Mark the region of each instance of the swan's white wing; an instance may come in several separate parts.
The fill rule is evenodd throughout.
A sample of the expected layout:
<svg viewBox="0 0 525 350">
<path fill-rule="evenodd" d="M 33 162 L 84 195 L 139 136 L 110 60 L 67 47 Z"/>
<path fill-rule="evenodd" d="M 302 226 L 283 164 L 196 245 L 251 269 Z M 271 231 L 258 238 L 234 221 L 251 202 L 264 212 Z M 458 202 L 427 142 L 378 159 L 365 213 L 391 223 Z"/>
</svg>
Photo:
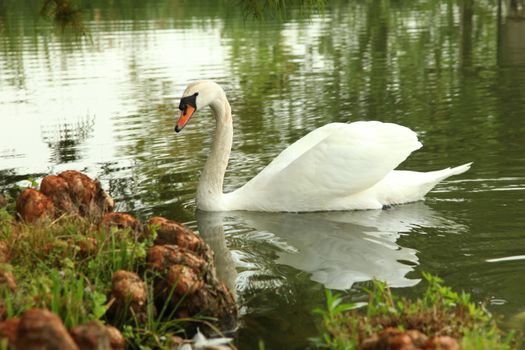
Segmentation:
<svg viewBox="0 0 525 350">
<path fill-rule="evenodd" d="M 317 201 L 325 203 L 331 200 L 358 193 L 371 187 L 382 179 L 408 157 L 412 151 L 417 150 L 422 146 L 414 132 L 407 128 L 396 124 L 372 121 L 368 122 L 355 122 L 350 124 L 338 123 L 328 124 L 313 131 L 287 148 L 256 176 L 238 191 L 236 201 L 242 201 L 245 208 L 250 200 L 257 201 L 258 209 L 299 211 L 306 210 L 311 206 L 308 202 Z"/>
</svg>

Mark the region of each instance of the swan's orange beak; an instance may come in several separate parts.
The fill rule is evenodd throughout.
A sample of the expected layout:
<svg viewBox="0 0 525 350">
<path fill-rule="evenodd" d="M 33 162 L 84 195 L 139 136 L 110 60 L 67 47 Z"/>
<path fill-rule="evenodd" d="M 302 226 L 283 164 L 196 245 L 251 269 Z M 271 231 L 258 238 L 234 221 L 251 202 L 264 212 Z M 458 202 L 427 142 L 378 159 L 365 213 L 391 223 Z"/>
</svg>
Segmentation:
<svg viewBox="0 0 525 350">
<path fill-rule="evenodd" d="M 185 109 L 181 112 L 181 115 L 175 127 L 175 130 L 177 133 L 181 131 L 188 122 L 195 111 L 196 110 L 193 106 L 189 105 L 187 105 Z"/>
</svg>

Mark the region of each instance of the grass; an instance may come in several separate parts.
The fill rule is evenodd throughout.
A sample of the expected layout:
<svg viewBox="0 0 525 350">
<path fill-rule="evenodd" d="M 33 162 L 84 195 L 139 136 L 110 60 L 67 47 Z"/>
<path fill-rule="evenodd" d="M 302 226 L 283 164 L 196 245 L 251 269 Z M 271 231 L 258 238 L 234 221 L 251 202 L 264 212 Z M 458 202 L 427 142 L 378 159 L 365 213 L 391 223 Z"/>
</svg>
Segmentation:
<svg viewBox="0 0 525 350">
<path fill-rule="evenodd" d="M 429 337 L 438 336 L 450 336 L 458 339 L 462 350 L 510 350 L 519 348 L 519 338 L 512 332 L 505 334 L 500 330 L 491 314 L 481 305 L 474 303 L 468 293 L 458 293 L 444 285 L 440 278 L 424 273 L 424 278 L 428 286 L 423 296 L 415 300 L 396 297 L 384 282 L 374 281 L 371 289 L 367 290 L 369 297 L 366 307 L 353 303 L 345 303 L 342 295 L 326 291 L 326 308 L 313 310 L 322 317 L 322 325 L 321 336 L 313 340 L 314 344 L 320 348 L 336 350 L 347 350 L 358 349 L 364 340 L 390 327 L 404 331 L 416 329 Z"/>
<path fill-rule="evenodd" d="M 98 228 L 85 219 L 65 217 L 38 225 L 28 225 L 16 221 L 6 208 L 0 208 L 0 240 L 6 242 L 10 256 L 9 264 L 0 265 L 0 269 L 11 271 L 16 278 L 17 288 L 16 293 L 11 292 L 5 285 L 0 288 L 0 301 L 4 307 L 6 317 L 19 316 L 29 309 L 35 307 L 46 308 L 59 315 L 68 329 L 92 320 L 97 320 L 117 326 L 123 333 L 130 347 L 144 349 L 170 349 L 171 335 L 182 335 L 186 322 L 207 322 L 196 318 L 189 320 L 174 319 L 172 309 L 164 308 L 157 313 L 154 306 L 153 287 L 154 272 L 146 268 L 146 253 L 148 248 L 153 245 L 155 228 L 149 230 L 154 233 L 146 237 L 140 237 L 128 230 Z M 114 315 L 108 312 L 112 302 L 109 297 L 113 272 L 121 269 L 138 273 L 147 286 L 148 301 L 146 321 L 140 320 L 130 312 Z"/>
</svg>

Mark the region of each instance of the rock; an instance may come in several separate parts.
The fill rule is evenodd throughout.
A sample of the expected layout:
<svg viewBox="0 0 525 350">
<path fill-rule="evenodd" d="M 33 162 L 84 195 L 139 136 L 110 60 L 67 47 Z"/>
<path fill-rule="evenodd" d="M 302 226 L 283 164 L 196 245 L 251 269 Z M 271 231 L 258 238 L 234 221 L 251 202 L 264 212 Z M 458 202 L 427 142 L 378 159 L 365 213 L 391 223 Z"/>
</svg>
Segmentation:
<svg viewBox="0 0 525 350">
<path fill-rule="evenodd" d="M 126 346 L 126 342 L 125 339 L 121 333 L 117 328 L 108 325 L 106 328 L 109 335 L 110 341 L 110 346 L 112 350 L 124 350 Z"/>
<path fill-rule="evenodd" d="M 136 273 L 120 270 L 113 274 L 112 283 L 111 297 L 114 301 L 111 313 L 118 315 L 124 312 L 131 311 L 139 321 L 144 322 L 147 320 L 147 307 L 146 300 L 147 296 L 146 285 Z"/>
<path fill-rule="evenodd" d="M 428 341 L 428 337 L 420 331 L 412 329 L 413 330 L 407 330 L 406 333 L 411 339 L 413 343 L 416 347 L 420 348 Z"/>
<path fill-rule="evenodd" d="M 10 262 L 11 258 L 11 254 L 9 246 L 7 242 L 5 241 L 0 241 L 0 264 L 6 263 Z"/>
<path fill-rule="evenodd" d="M 65 350 L 80 350 L 65 328 L 59 317 L 47 310 L 41 309 L 30 309 L 23 314 L 17 329 L 15 345 L 16 349 L 33 350 L 56 349 Z"/>
<path fill-rule="evenodd" d="M 194 293 L 198 289 L 203 287 L 204 281 L 195 269 L 182 265 L 173 265 L 168 269 L 167 276 L 168 285 L 175 287 L 174 292 L 180 295 L 184 295 Z"/>
<path fill-rule="evenodd" d="M 175 317 L 189 317 L 199 314 L 217 318 L 220 327 L 224 329 L 232 329 L 236 323 L 237 310 L 234 297 L 224 284 L 217 280 L 213 259 L 208 260 L 190 250 L 173 245 L 161 245 L 152 247 L 148 250 L 147 257 L 148 268 L 158 272 L 158 276 L 154 281 L 155 302 L 158 308 L 164 308 L 167 302 L 169 310 L 165 314 L 173 312 Z"/>
<path fill-rule="evenodd" d="M 362 341 L 358 349 L 361 350 L 389 349 L 390 350 L 415 350 L 417 349 L 412 340 L 410 336 L 406 333 L 396 328 L 389 327 L 377 334 L 374 334 L 370 337 Z"/>
<path fill-rule="evenodd" d="M 52 219 L 55 215 L 55 208 L 51 199 L 43 194 L 39 191 L 34 189 L 28 188 L 21 193 L 16 202 L 16 209 L 18 214 L 21 219 L 29 223 L 36 223 L 45 219 Z"/>
<path fill-rule="evenodd" d="M 75 204 L 71 196 L 71 191 L 68 183 L 63 177 L 53 175 L 49 175 L 44 177 L 41 183 L 40 187 L 40 191 L 47 196 L 53 201 L 56 211 L 57 215 L 65 214 L 70 215 L 79 215 L 79 206 Z"/>
<path fill-rule="evenodd" d="M 210 263 L 195 254 L 193 251 L 173 245 L 156 245 L 149 249 L 147 255 L 147 262 L 149 267 L 163 274 L 162 280 L 158 280 L 155 286 L 156 294 L 168 295 L 173 291 L 176 299 L 189 293 L 193 293 L 197 288 L 202 288 L 205 283 L 205 272 L 213 273 L 209 268 Z M 215 278 L 212 274 L 211 279 Z"/>
<path fill-rule="evenodd" d="M 197 289 L 194 293 L 188 295 L 187 299 L 183 304 L 181 314 L 195 315 L 200 314 L 215 318 L 219 327 L 224 330 L 231 330 L 236 327 L 237 315 L 237 307 L 234 296 L 224 283 L 216 281 L 214 284 L 207 283 L 201 288 Z"/>
<path fill-rule="evenodd" d="M 2 195 L 0 195 L 0 208 L 2 208 L 6 206 L 7 204 L 7 199 Z"/>
<path fill-rule="evenodd" d="M 111 227 L 115 227 L 119 229 L 128 229 L 135 234 L 136 237 L 142 237 L 143 228 L 142 224 L 134 217 L 127 213 L 112 212 L 114 213 L 108 213 L 103 216 L 102 220 L 100 225 L 106 229 L 106 230 L 110 230 Z"/>
<path fill-rule="evenodd" d="M 94 180 L 82 173 L 74 170 L 68 170 L 60 173 L 58 176 L 65 180 L 68 185 L 68 190 L 70 190 L 72 195 L 76 201 L 80 204 L 89 205 L 96 195 L 97 187 Z"/>
<path fill-rule="evenodd" d="M 157 236 L 154 242 L 157 245 L 176 245 L 182 248 L 186 248 L 193 251 L 202 252 L 207 249 L 207 245 L 202 238 L 194 233 L 191 229 L 176 222 L 162 217 L 153 217 L 149 220 L 148 225 L 158 227 L 157 232 Z"/>
<path fill-rule="evenodd" d="M 12 318 L 7 320 L 0 322 L 0 340 L 6 338 L 7 338 L 9 344 L 14 345 L 16 340 L 16 336 L 20 320 L 19 318 Z"/>
<path fill-rule="evenodd" d="M 58 174 L 58 177 L 64 179 L 68 186 L 69 193 L 71 198 L 78 208 L 81 215 L 89 217 L 101 217 L 104 213 L 112 211 L 114 207 L 114 201 L 101 187 L 99 182 L 90 178 L 86 175 L 77 171 L 69 170 Z"/>
<path fill-rule="evenodd" d="M 211 263 L 202 257 L 197 255 L 193 251 L 173 245 L 155 245 L 148 250 L 147 257 L 147 261 L 150 266 L 159 271 L 164 271 L 174 265 L 181 264 L 191 268 L 195 269 L 198 273 Z"/>
<path fill-rule="evenodd" d="M 421 347 L 425 350 L 459 350 L 460 346 L 458 342 L 455 338 L 448 336 L 436 336 L 431 338 Z"/>
<path fill-rule="evenodd" d="M 100 183 L 77 171 L 64 171 L 58 175 L 48 175 L 41 181 L 40 191 L 33 189 L 26 189 L 19 197 L 16 203 L 17 212 L 21 218 L 28 222 L 34 223 L 45 217 L 50 218 L 54 218 L 60 215 L 67 215 L 88 217 L 97 220 L 102 217 L 104 213 L 112 211 L 114 207 L 114 201 L 107 193 L 102 190 Z"/>
<path fill-rule="evenodd" d="M 106 327 L 100 323 L 96 321 L 90 321 L 86 323 L 75 327 L 70 330 L 70 334 L 80 350 L 111 350 L 110 341 L 110 335 Z"/>
<path fill-rule="evenodd" d="M 5 284 L 9 289 L 10 291 L 14 293 L 15 292 L 17 287 L 15 278 L 13 274 L 9 271 L 5 271 L 1 266 L 0 268 L 0 288 L 4 286 Z"/>
</svg>

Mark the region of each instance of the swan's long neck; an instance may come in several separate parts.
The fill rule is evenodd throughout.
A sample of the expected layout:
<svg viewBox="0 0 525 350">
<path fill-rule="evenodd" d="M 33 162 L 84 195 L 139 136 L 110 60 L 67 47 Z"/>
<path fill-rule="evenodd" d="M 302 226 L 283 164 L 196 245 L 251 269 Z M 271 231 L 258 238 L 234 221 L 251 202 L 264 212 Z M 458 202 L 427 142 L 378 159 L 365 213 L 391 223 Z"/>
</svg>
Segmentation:
<svg viewBox="0 0 525 350">
<path fill-rule="evenodd" d="M 231 108 L 224 94 L 219 97 L 216 102 L 209 104 L 216 119 L 216 129 L 209 156 L 201 174 L 197 190 L 197 205 L 199 209 L 214 211 L 224 210 L 223 205 L 223 186 L 224 176 L 227 166 L 232 144 L 233 134 L 233 128 L 231 112 Z"/>
</svg>

